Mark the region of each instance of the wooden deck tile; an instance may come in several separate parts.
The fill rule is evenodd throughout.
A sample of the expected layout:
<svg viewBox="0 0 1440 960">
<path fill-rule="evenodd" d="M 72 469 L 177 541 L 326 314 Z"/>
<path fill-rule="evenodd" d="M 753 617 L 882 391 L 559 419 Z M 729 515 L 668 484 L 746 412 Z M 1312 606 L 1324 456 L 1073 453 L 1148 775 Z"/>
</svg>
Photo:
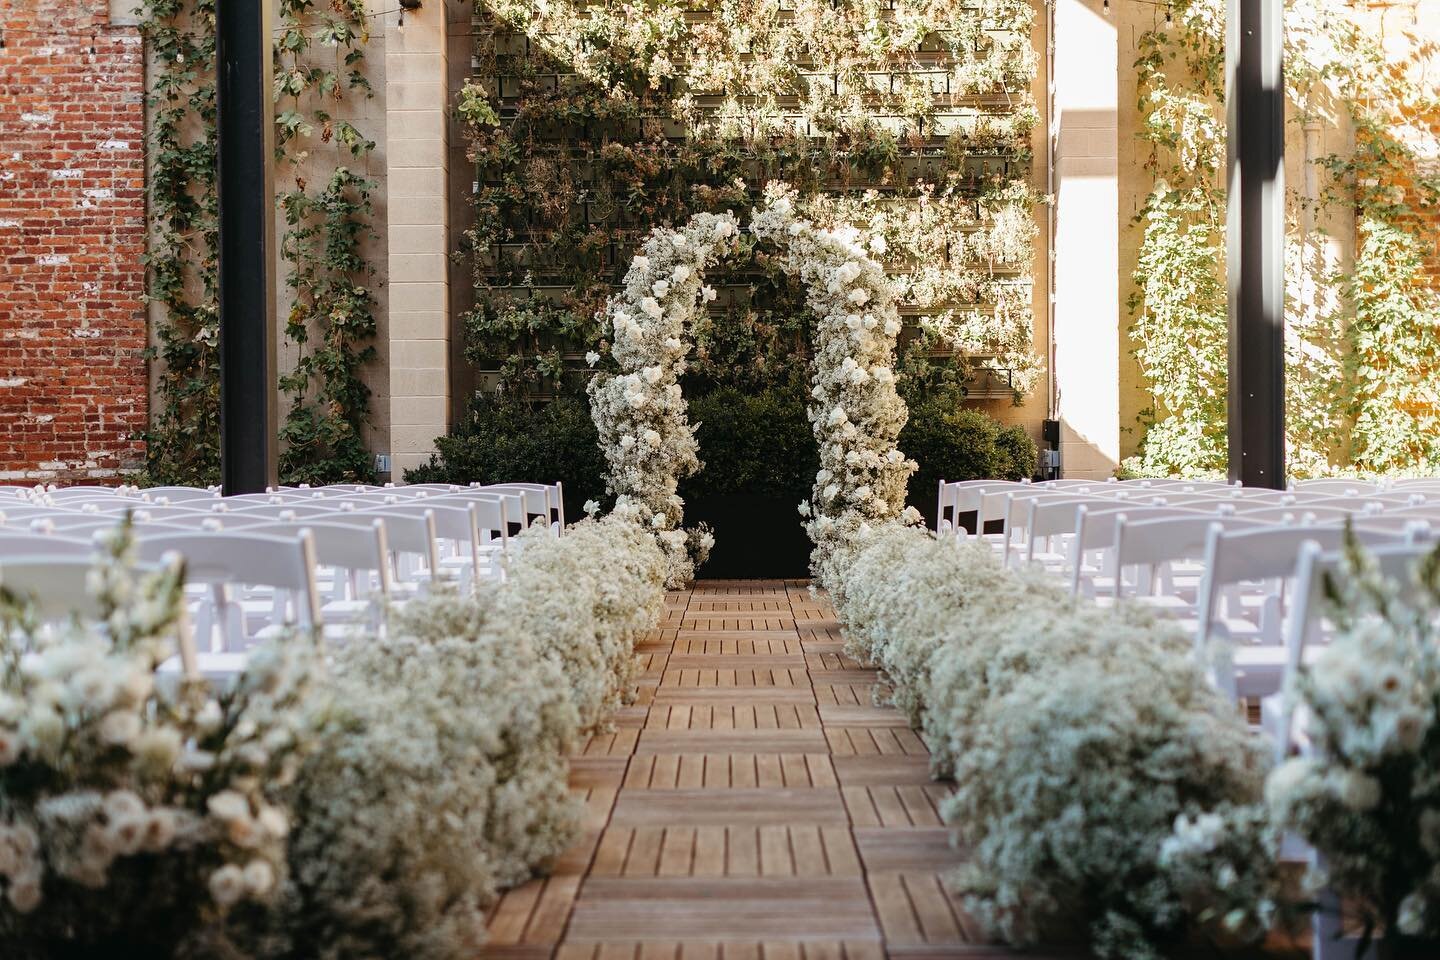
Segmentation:
<svg viewBox="0 0 1440 960">
<path fill-rule="evenodd" d="M 642 940 L 700 939 L 723 942 L 765 940 L 879 940 L 879 933 L 866 888 L 857 877 L 813 877 L 801 883 L 787 877 L 762 877 L 751 879 L 617 879 L 593 877 L 585 882 L 571 917 L 567 940 L 573 942 L 625 939 Z"/>
<path fill-rule="evenodd" d="M 625 790 L 619 795 L 611 820 L 612 825 L 637 826 L 644 824 L 684 825 L 812 824 L 848 824 L 845 808 L 838 788 L 822 788 L 805 789 L 757 788 L 746 790 Z"/>
<path fill-rule="evenodd" d="M 867 871 L 927 871 L 948 872 L 963 863 L 964 855 L 952 847 L 950 831 L 942 827 L 922 827 L 910 829 L 863 828 L 855 827 L 853 836 L 862 862 Z"/>
<path fill-rule="evenodd" d="M 905 716 L 893 707 L 876 706 L 857 704 L 829 704 L 821 703 L 819 707 L 820 720 L 827 726 L 902 727 L 908 728 L 909 724 Z"/>
<path fill-rule="evenodd" d="M 490 939 L 480 960 L 930 960 L 1008 956 L 1009 952 L 985 943 L 942 878 L 965 860 L 940 818 L 940 804 L 952 787 L 930 781 L 928 751 L 900 713 L 877 698 L 878 672 L 850 657 L 832 606 L 800 581 L 704 581 L 667 595 L 663 625 L 643 636 L 636 649 L 641 675 L 633 705 L 617 710 L 607 731 L 590 736 L 572 758 L 570 786 L 582 805 L 582 836 L 552 864 L 552 873 L 508 892 L 488 910 Z"/>
<path fill-rule="evenodd" d="M 758 729 L 664 730 L 646 729 L 640 732 L 636 753 L 827 753 L 826 732 L 817 728 L 803 729 Z"/>
</svg>

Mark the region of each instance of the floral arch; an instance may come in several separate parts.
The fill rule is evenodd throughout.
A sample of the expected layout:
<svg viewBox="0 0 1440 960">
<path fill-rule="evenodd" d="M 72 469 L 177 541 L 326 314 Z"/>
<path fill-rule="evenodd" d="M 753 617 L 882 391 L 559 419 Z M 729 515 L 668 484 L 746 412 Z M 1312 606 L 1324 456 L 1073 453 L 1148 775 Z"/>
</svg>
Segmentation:
<svg viewBox="0 0 1440 960">
<path fill-rule="evenodd" d="M 896 389 L 893 367 L 901 324 L 888 278 L 872 254 L 884 253 L 883 237 L 865 239 L 855 228 L 825 229 L 797 215 L 791 193 L 772 185 L 748 226 L 753 236 L 783 251 L 782 270 L 805 285 L 807 303 L 816 316 L 809 415 L 819 446 L 820 465 L 811 499 L 799 506 L 814 545 L 811 570 L 820 586 L 833 584 L 844 546 L 873 524 L 919 518 L 904 507 L 907 479 L 915 467 L 896 446 L 908 412 Z M 667 581 L 672 586 L 687 582 L 714 542 L 707 529 L 685 530 L 678 482 L 699 470 L 698 446 L 679 382 L 693 344 L 691 331 L 698 313 L 716 294 L 703 280 L 707 270 L 738 247 L 739 225 L 734 214 L 698 214 L 680 228 L 658 228 L 647 239 L 626 274 L 624 289 L 610 299 L 603 322 L 615 368 L 598 373 L 589 384 L 592 412 L 608 467 L 607 486 L 616 497 L 615 512 L 645 524 L 659 539 L 668 559 Z M 602 357 L 593 352 L 586 357 L 593 366 Z"/>
</svg>

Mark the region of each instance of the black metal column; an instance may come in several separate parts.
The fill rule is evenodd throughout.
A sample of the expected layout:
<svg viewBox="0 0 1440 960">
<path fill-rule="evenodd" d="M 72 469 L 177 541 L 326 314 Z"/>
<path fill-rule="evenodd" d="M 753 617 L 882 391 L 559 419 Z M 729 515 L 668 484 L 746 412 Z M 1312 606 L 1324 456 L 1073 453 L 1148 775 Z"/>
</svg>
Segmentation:
<svg viewBox="0 0 1440 960">
<path fill-rule="evenodd" d="M 277 395 L 274 245 L 272 73 L 272 4 L 263 0 L 219 0 L 216 6 L 217 121 L 219 226 L 218 277 L 221 383 L 221 461 L 223 490 L 227 494 L 261 492 L 277 478 Z"/>
<path fill-rule="evenodd" d="M 1284 103 L 1282 41 L 1282 0 L 1228 0 L 1226 53 L 1228 142 L 1227 248 L 1229 344 L 1228 415 L 1229 475 L 1249 486 L 1282 489 L 1285 485 L 1284 339 Z"/>
</svg>

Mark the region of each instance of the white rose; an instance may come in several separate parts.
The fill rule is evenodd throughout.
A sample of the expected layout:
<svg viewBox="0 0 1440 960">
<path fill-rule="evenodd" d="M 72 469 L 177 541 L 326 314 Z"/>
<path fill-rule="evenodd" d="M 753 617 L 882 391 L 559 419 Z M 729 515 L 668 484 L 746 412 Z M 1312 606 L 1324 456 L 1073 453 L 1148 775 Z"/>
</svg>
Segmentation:
<svg viewBox="0 0 1440 960">
<path fill-rule="evenodd" d="M 659 448 L 662 439 L 661 436 L 657 431 L 651 429 L 644 432 L 644 440 L 651 448 Z"/>
<path fill-rule="evenodd" d="M 641 300 L 640 305 L 640 309 L 647 315 L 654 319 L 660 319 L 663 315 L 663 310 L 659 305 L 658 301 L 651 297 L 646 297 Z"/>
<path fill-rule="evenodd" d="M 677 232 L 671 235 L 670 240 L 671 244 L 675 250 L 680 251 L 687 249 L 688 245 L 688 239 L 682 234 Z"/>
<path fill-rule="evenodd" d="M 238 866 L 228 864 L 213 872 L 210 876 L 208 886 L 212 897 L 219 906 L 226 907 L 233 905 L 241 899 L 245 889 L 245 874 Z"/>
<path fill-rule="evenodd" d="M 253 860 L 244 868 L 243 875 L 245 888 L 252 896 L 261 897 L 266 895 L 273 889 L 276 877 L 273 867 L 267 862 L 263 860 Z"/>
<path fill-rule="evenodd" d="M 860 485 L 853 490 L 852 500 L 862 501 L 870 498 L 872 491 L 870 485 Z"/>
<path fill-rule="evenodd" d="M 866 314 L 863 320 L 864 327 L 868 330 L 873 330 L 879 323 L 878 319 L 872 315 Z"/>
<path fill-rule="evenodd" d="M 231 822 L 249 817 L 250 813 L 249 801 L 245 796 L 234 790 L 226 790 L 211 796 L 207 802 L 207 808 L 212 815 L 224 822 Z"/>
<path fill-rule="evenodd" d="M 846 422 L 848 418 L 843 406 L 838 405 L 833 408 L 828 416 L 827 421 L 830 425 L 838 425 Z"/>
<path fill-rule="evenodd" d="M 1373 810 L 1381 801 L 1381 786 L 1375 778 L 1355 770 L 1347 770 L 1338 774 L 1333 788 L 1337 796 L 1346 807 L 1359 812 Z"/>
<path fill-rule="evenodd" d="M 887 336 L 895 336 L 900 332 L 902 324 L 898 319 L 891 318 L 886 320 L 883 328 L 884 332 Z"/>
<path fill-rule="evenodd" d="M 632 261 L 632 268 L 639 270 L 646 270 L 649 266 L 649 261 L 647 256 L 641 255 L 636 255 Z"/>
<path fill-rule="evenodd" d="M 811 504 L 807 501 L 803 501 L 798 504 L 798 511 L 800 515 L 807 518 L 811 516 Z"/>
<path fill-rule="evenodd" d="M 635 445 L 636 441 L 634 437 L 630 435 L 625 435 L 620 438 L 619 445 L 622 449 L 629 449 Z"/>
<path fill-rule="evenodd" d="M 667 518 L 665 514 L 661 513 L 655 513 L 651 519 L 651 526 L 657 529 L 663 528 L 667 522 Z"/>
<path fill-rule="evenodd" d="M 592 517 L 599 513 L 600 505 L 592 499 L 585 502 L 582 508 L 585 513 Z"/>
<path fill-rule="evenodd" d="M 126 710 L 116 710 L 105 715 L 101 720 L 99 732 L 102 740 L 110 745 L 126 746 L 141 732 L 142 724 L 140 717 L 136 713 Z"/>
<path fill-rule="evenodd" d="M 588 351 L 585 356 L 585 359 L 588 366 L 592 367 L 596 365 L 602 357 L 597 351 Z"/>
<path fill-rule="evenodd" d="M 838 484 L 832 483 L 826 486 L 822 492 L 822 498 L 826 500 L 832 500 L 839 494 L 839 488 Z"/>
<path fill-rule="evenodd" d="M 845 319 L 845 323 L 847 328 L 852 331 L 857 331 L 861 329 L 863 321 L 860 315 L 854 314 L 850 314 Z"/>
<path fill-rule="evenodd" d="M 836 270 L 836 276 L 842 284 L 847 284 L 859 277 L 862 271 L 861 267 L 856 263 L 852 261 L 847 261 Z"/>
<path fill-rule="evenodd" d="M 877 365 L 871 369 L 870 374 L 877 382 L 884 383 L 890 382 L 893 378 L 893 372 L 886 366 Z"/>
<path fill-rule="evenodd" d="M 870 297 L 869 291 L 863 287 L 859 287 L 850 291 L 848 298 L 849 301 L 858 305 L 862 305 L 869 301 Z"/>
<path fill-rule="evenodd" d="M 627 395 L 627 400 L 631 409 L 638 409 L 642 408 L 647 404 L 648 400 L 645 394 L 638 392 Z"/>
<path fill-rule="evenodd" d="M 789 235 L 793 237 L 800 235 L 804 228 L 802 224 L 797 222 L 789 225 L 788 230 Z"/>
<path fill-rule="evenodd" d="M 651 285 L 651 289 L 655 296 L 662 298 L 666 296 L 670 289 L 670 283 L 664 280 L 657 280 Z"/>
<path fill-rule="evenodd" d="M 707 303 L 712 302 L 716 299 L 717 295 L 715 288 L 708 286 L 703 286 L 701 292 L 703 302 Z"/>
<path fill-rule="evenodd" d="M 715 225 L 715 236 L 720 239 L 725 239 L 733 235 L 735 231 L 735 227 L 732 221 L 727 217 L 718 218 Z"/>
<path fill-rule="evenodd" d="M 39 877 L 26 876 L 23 880 L 14 880 L 8 887 L 7 896 L 11 905 L 17 913 L 26 914 L 33 912 L 40 904 L 42 899 L 42 889 Z"/>
<path fill-rule="evenodd" d="M 144 848 L 152 852 L 159 852 L 167 849 L 174 838 L 176 830 L 176 818 L 174 812 L 168 809 L 161 808 L 152 811 L 146 816 L 143 844 Z"/>
<path fill-rule="evenodd" d="M 676 265 L 672 272 L 672 282 L 677 284 L 685 281 L 691 274 L 690 266 L 683 264 Z"/>
<path fill-rule="evenodd" d="M 651 384 L 657 383 L 660 379 L 662 375 L 661 368 L 657 365 L 646 366 L 641 372 L 645 380 Z"/>
</svg>

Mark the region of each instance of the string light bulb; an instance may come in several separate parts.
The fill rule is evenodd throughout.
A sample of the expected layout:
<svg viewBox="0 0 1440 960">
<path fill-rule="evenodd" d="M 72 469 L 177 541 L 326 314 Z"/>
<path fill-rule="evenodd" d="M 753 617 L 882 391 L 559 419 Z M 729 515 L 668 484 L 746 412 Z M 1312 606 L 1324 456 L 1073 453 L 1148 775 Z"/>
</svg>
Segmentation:
<svg viewBox="0 0 1440 960">
<path fill-rule="evenodd" d="M 1168 26 L 1173 25 L 1173 5 L 1167 4 L 1166 11 L 1166 25 Z"/>
<path fill-rule="evenodd" d="M 1110 12 L 1110 0 L 1103 0 L 1103 13 L 1108 16 Z"/>
<path fill-rule="evenodd" d="M 402 6 L 399 10 L 399 14 L 397 28 L 399 32 L 403 34 L 405 26 L 405 11 Z"/>
</svg>

